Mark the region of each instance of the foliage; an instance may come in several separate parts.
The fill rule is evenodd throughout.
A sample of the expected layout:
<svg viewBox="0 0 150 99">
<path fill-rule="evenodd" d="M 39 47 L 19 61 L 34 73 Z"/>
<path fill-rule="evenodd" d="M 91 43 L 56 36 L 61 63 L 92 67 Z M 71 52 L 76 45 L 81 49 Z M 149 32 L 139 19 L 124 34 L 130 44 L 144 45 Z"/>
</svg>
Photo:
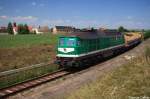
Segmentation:
<svg viewBox="0 0 150 99">
<path fill-rule="evenodd" d="M 144 33 L 144 39 L 150 38 L 150 30 L 146 31 Z"/>
<path fill-rule="evenodd" d="M 13 31 L 13 27 L 11 22 L 8 23 L 7 31 L 9 34 L 13 34 L 14 32 Z"/>
<path fill-rule="evenodd" d="M 118 29 L 119 32 L 127 32 L 129 31 L 122 26 L 121 25 Z"/>
<path fill-rule="evenodd" d="M 30 33 L 28 28 L 27 24 L 23 25 L 24 24 L 19 24 L 18 27 L 18 34 L 29 34 Z"/>
<path fill-rule="evenodd" d="M 40 76 L 53 72 L 57 70 L 58 70 L 58 66 L 56 65 L 51 64 L 49 65 L 41 66 L 39 67 L 26 70 L 21 71 L 14 73 L 10 74 L 12 75 L 1 76 L 0 79 L 0 88 L 3 88 L 14 85 L 15 84 L 29 80 L 33 79 Z"/>
</svg>

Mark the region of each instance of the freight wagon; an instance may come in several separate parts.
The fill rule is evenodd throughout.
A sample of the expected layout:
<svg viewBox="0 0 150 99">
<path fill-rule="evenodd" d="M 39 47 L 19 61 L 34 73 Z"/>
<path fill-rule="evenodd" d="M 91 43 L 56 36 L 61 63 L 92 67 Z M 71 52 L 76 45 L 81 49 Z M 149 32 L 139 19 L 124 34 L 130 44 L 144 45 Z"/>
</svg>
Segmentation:
<svg viewBox="0 0 150 99">
<path fill-rule="evenodd" d="M 109 56 L 117 53 L 124 50 L 127 46 L 128 47 L 132 46 L 140 42 L 140 39 L 137 38 L 136 40 L 128 40 L 131 42 L 126 42 L 125 39 L 127 39 L 127 35 L 126 38 L 122 33 L 115 31 L 116 32 L 108 31 L 104 31 L 104 32 L 96 30 L 86 30 L 88 31 L 83 31 L 71 33 L 68 35 L 59 37 L 59 40 L 57 48 L 57 54 L 56 61 L 60 66 L 61 67 L 74 67 L 83 66 L 86 64 L 90 64 L 101 59 L 101 58 Z"/>
</svg>

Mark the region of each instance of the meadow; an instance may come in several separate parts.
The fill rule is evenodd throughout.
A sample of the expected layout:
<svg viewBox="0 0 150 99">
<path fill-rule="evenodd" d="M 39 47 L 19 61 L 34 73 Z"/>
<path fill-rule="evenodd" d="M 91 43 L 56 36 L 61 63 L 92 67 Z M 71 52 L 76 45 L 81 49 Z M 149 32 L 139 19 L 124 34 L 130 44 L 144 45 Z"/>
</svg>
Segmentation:
<svg viewBox="0 0 150 99">
<path fill-rule="evenodd" d="M 0 35 L 0 48 L 8 48 L 23 47 L 29 47 L 39 45 L 55 45 L 57 43 L 57 39 L 59 35 L 53 35 L 50 33 L 45 33 L 47 34 L 34 35 L 36 34 L 17 35 Z"/>
<path fill-rule="evenodd" d="M 37 35 L 33 34 L 19 35 L 0 35 L 0 72 L 8 70 L 20 68 L 32 65 L 32 64 L 36 64 L 44 62 L 53 62 L 56 55 L 56 49 L 58 37 L 60 36 L 60 34 L 54 35 L 50 33 L 44 33 L 46 34 L 41 34 Z"/>
</svg>

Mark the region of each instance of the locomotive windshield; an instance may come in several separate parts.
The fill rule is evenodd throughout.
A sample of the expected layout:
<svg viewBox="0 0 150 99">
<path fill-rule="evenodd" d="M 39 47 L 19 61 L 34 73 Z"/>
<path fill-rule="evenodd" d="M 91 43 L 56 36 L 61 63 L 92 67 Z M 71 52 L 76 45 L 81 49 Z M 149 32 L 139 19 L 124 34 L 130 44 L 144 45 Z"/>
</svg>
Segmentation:
<svg viewBox="0 0 150 99">
<path fill-rule="evenodd" d="M 76 46 L 76 39 L 74 38 L 60 38 L 60 43 L 59 41 L 60 46 Z"/>
<path fill-rule="evenodd" d="M 76 44 L 76 40 L 74 39 L 68 39 L 66 43 L 68 43 L 65 45 L 70 46 L 75 46 Z"/>
</svg>

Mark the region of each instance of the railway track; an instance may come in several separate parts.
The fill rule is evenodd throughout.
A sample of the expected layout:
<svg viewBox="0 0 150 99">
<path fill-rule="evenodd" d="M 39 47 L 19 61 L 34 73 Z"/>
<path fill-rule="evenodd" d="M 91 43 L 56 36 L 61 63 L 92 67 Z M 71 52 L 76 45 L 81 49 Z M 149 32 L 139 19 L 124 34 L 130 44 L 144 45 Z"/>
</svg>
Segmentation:
<svg viewBox="0 0 150 99">
<path fill-rule="evenodd" d="M 62 69 L 57 71 L 56 71 L 52 73 L 48 74 L 45 75 L 31 80 L 20 83 L 9 87 L 0 89 L 0 99 L 2 98 L 2 99 L 14 94 L 21 91 L 31 88 L 46 82 L 54 80 L 66 75 L 70 74 L 71 72 L 65 70 L 67 69 Z"/>
<path fill-rule="evenodd" d="M 9 96 L 14 94 L 18 92 L 20 92 L 27 89 L 31 88 L 44 83 L 50 81 L 51 81 L 64 76 L 70 74 L 84 69 L 88 67 L 86 65 L 85 68 L 81 68 L 78 70 L 74 70 L 76 71 L 71 72 L 66 69 L 63 69 L 56 71 L 55 72 L 44 75 L 37 78 L 34 78 L 34 79 L 23 82 L 9 87 L 0 89 L 0 99 L 2 98 L 2 99 Z M 96 62 L 97 63 L 92 65 L 95 65 L 102 61 L 105 61 L 105 59 L 100 61 L 98 63 Z M 107 57 L 106 60 L 108 60 Z"/>
</svg>

